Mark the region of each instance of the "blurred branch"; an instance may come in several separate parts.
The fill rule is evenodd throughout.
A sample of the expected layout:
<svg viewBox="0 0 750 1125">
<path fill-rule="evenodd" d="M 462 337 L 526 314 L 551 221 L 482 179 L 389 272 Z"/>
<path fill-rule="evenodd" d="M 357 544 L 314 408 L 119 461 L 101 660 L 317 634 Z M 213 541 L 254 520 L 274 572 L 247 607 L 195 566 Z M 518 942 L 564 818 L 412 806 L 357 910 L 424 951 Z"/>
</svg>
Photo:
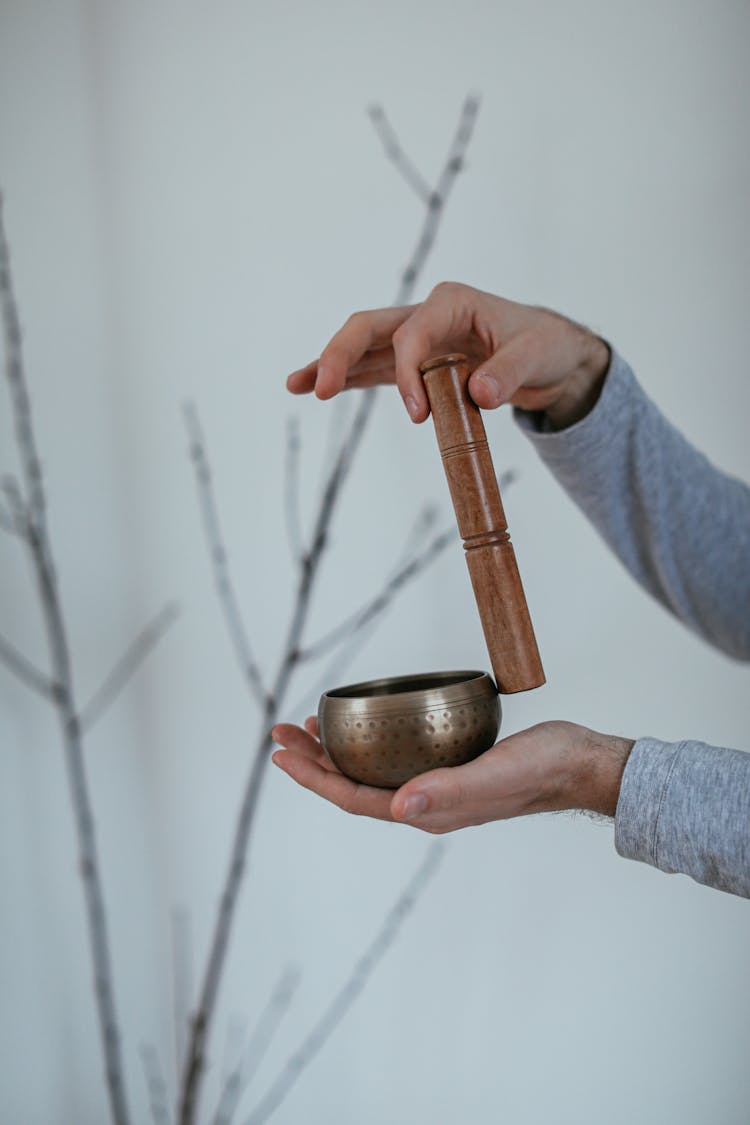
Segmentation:
<svg viewBox="0 0 750 1125">
<path fill-rule="evenodd" d="M 198 1007 L 193 1016 L 179 1099 L 179 1125 L 194 1125 L 202 1076 L 205 1068 L 206 1045 L 214 1014 L 239 892 L 246 867 L 250 836 L 261 785 L 268 765 L 272 743 L 270 731 L 280 714 L 291 678 L 300 662 L 300 646 L 309 611 L 311 596 L 341 489 L 346 481 L 374 405 L 375 389 L 361 391 L 358 405 L 325 483 L 309 550 L 303 555 L 284 648 L 270 692 L 261 691 L 259 673 L 248 678 L 252 693 L 264 703 L 261 728 L 238 815 L 214 931 L 206 963 Z M 426 201 L 426 211 L 414 253 L 399 283 L 396 305 L 408 303 L 437 233 L 447 197 L 462 167 L 478 110 L 478 100 L 468 97 L 462 109 L 458 127 L 434 190 Z M 234 638 L 240 619 L 226 569 L 226 555 L 221 540 L 208 469 L 195 408 L 186 411 L 192 439 L 192 454 L 204 518 L 204 529 L 211 553 L 226 625 Z M 248 649 L 235 641 L 235 652 L 247 672 Z"/>
<path fill-rule="evenodd" d="M 171 924 L 172 940 L 173 990 L 174 1043 L 177 1074 L 179 1079 L 185 1052 L 190 1008 L 193 985 L 193 967 L 191 915 L 188 909 L 176 906 L 172 911 Z"/>
<path fill-rule="evenodd" d="M 285 509 L 288 539 L 293 558 L 298 562 L 303 559 L 304 549 L 299 506 L 300 497 L 299 492 L 299 463 L 301 447 L 298 422 L 296 418 L 290 418 L 287 424 L 285 470 Z"/>
<path fill-rule="evenodd" d="M 19 525 L 17 519 L 4 509 L 0 508 L 0 529 L 9 534 L 24 537 L 24 534 Z"/>
<path fill-rule="evenodd" d="M 438 518 L 439 512 L 436 504 L 425 504 L 415 519 L 405 541 L 400 555 L 393 572 L 394 573 L 407 563 L 412 556 L 416 553 L 427 535 L 434 527 Z"/>
<path fill-rule="evenodd" d="M 2 479 L 2 489 L 7 499 L 8 511 L 2 513 L 3 523 L 3 529 L 10 533 L 15 535 L 27 542 L 28 538 L 28 527 L 29 521 L 20 486 L 16 478 L 7 473 Z"/>
<path fill-rule="evenodd" d="M 478 97 L 468 96 L 464 103 L 455 135 L 449 153 L 435 187 L 427 202 L 427 215 L 411 258 L 402 275 L 398 296 L 395 302 L 397 306 L 408 304 L 417 279 L 434 244 L 444 209 L 456 178 L 464 167 L 465 155 L 472 136 L 480 105 Z"/>
<path fill-rule="evenodd" d="M 156 1048 L 152 1045 L 142 1044 L 139 1051 L 149 1096 L 149 1103 L 154 1125 L 170 1125 L 169 1100 L 166 1083 Z"/>
<path fill-rule="evenodd" d="M 190 402 L 183 409 L 190 442 L 190 450 L 194 468 L 205 535 L 208 543 L 216 588 L 227 629 L 239 663 L 252 694 L 260 706 L 265 707 L 268 701 L 268 695 L 247 634 L 229 571 L 227 551 L 224 544 L 205 443 L 196 407 Z"/>
<path fill-rule="evenodd" d="M 379 618 L 375 615 L 354 634 L 343 639 L 335 650 L 333 658 L 325 665 L 313 684 L 295 704 L 289 708 L 289 716 L 302 718 L 315 708 L 322 692 L 338 681 L 339 670 L 349 666 L 357 653 L 365 644 Z M 409 562 L 418 551 L 420 545 L 437 520 L 437 509 L 432 505 L 426 505 L 418 515 L 407 537 L 396 564 L 391 571 L 388 581 L 396 576 Z"/>
<path fill-rule="evenodd" d="M 385 611 L 397 594 L 407 583 L 416 578 L 429 566 L 456 537 L 456 526 L 450 526 L 434 537 L 427 547 L 420 551 L 414 551 L 384 585 L 379 593 L 317 641 L 300 651 L 299 661 L 314 660 L 326 654 L 343 642 L 353 637 Z M 412 537 L 425 532 L 434 523 L 435 511 L 431 508 L 425 508 L 418 518 Z M 498 484 L 501 490 L 506 490 L 517 478 L 515 470 L 506 470 L 498 477 Z"/>
<path fill-rule="evenodd" d="M 121 692 L 142 664 L 154 649 L 179 616 L 180 609 L 176 602 L 169 602 L 159 612 L 140 632 L 108 674 L 89 701 L 82 709 L 80 715 L 80 724 L 82 732 L 87 733 Z"/>
<path fill-rule="evenodd" d="M 434 537 L 426 548 L 412 557 L 384 586 L 380 592 L 357 611 L 348 617 L 328 633 L 305 649 L 300 654 L 300 660 L 312 660 L 324 655 L 343 641 L 357 633 L 387 609 L 396 595 L 406 584 L 420 575 L 439 555 L 450 542 L 454 542 L 457 534 L 455 527 L 450 527 Z"/>
<path fill-rule="evenodd" d="M 373 125 L 382 142 L 386 157 L 393 162 L 399 172 L 407 183 L 424 203 L 429 205 L 432 192 L 430 186 L 401 147 L 395 132 L 387 118 L 383 107 L 379 104 L 374 104 L 367 110 Z"/>
<path fill-rule="evenodd" d="M 445 846 L 441 840 L 431 844 L 417 870 L 387 915 L 375 938 L 354 966 L 347 980 L 295 1052 L 290 1057 L 264 1096 L 247 1119 L 244 1125 L 262 1125 L 286 1098 L 306 1068 L 319 1052 L 363 990 L 383 957 L 397 937 L 406 919 L 412 911 L 444 858 Z"/>
<path fill-rule="evenodd" d="M 223 1088 L 219 1104 L 214 1119 L 214 1125 L 230 1125 L 243 1094 L 252 1080 L 282 1021 L 290 1006 L 299 984 L 300 976 L 298 969 L 287 967 L 281 975 L 251 1037 L 247 1052 L 228 1076 Z"/>
<path fill-rule="evenodd" d="M 237 821 L 228 868 L 220 901 L 219 910 L 202 986 L 198 1010 L 193 1017 L 180 1099 L 179 1125 L 192 1125 L 195 1119 L 200 1076 L 203 1070 L 207 1035 L 214 1012 L 235 908 L 247 861 L 248 844 L 261 784 L 268 762 L 272 741 L 270 732 L 292 675 L 299 661 L 299 644 L 308 613 L 313 586 L 328 538 L 328 531 L 339 493 L 350 471 L 352 460 L 370 413 L 373 391 L 364 391 L 349 434 L 340 451 L 325 488 L 309 553 L 304 557 L 283 653 L 272 688 L 266 700 L 261 729 Z"/>
<path fill-rule="evenodd" d="M 0 195 L 0 297 L 5 345 L 6 375 L 10 390 L 16 437 L 26 495 L 19 489 L 16 498 L 28 515 L 26 537 L 46 630 L 55 685 L 54 703 L 61 729 L 79 852 L 79 867 L 83 882 L 89 937 L 94 973 L 95 993 L 111 1114 L 115 1125 L 127 1125 L 129 1119 L 124 1084 L 118 1025 L 115 1006 L 107 922 L 104 905 L 94 821 L 83 754 L 82 735 L 74 692 L 70 648 L 57 581 L 47 520 L 42 470 L 35 439 L 30 401 L 23 362 L 20 324 L 12 282 L 9 254 Z"/>
<path fill-rule="evenodd" d="M 57 687 L 54 681 L 42 672 L 5 638 L 0 633 L 0 663 L 4 664 L 16 677 L 28 687 L 42 696 L 50 702 L 54 702 L 57 694 Z"/>
</svg>

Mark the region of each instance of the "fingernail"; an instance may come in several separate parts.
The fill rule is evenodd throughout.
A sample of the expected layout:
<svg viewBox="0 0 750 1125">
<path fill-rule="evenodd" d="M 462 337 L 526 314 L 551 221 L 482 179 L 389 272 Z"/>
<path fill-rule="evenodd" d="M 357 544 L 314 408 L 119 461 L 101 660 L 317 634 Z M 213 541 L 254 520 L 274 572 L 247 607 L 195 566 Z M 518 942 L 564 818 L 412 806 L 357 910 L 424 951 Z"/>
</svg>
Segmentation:
<svg viewBox="0 0 750 1125">
<path fill-rule="evenodd" d="M 403 814 L 405 820 L 413 820 L 423 814 L 427 809 L 428 803 L 427 798 L 422 792 L 408 797 L 405 803 Z"/>
<path fill-rule="evenodd" d="M 496 379 L 490 374 L 486 372 L 477 372 L 475 377 L 482 380 L 492 400 L 498 405 L 501 403 L 502 399 L 501 389 Z"/>
<path fill-rule="evenodd" d="M 417 402 L 412 395 L 407 395 L 405 402 L 406 407 L 412 419 L 416 419 L 419 408 Z"/>
</svg>

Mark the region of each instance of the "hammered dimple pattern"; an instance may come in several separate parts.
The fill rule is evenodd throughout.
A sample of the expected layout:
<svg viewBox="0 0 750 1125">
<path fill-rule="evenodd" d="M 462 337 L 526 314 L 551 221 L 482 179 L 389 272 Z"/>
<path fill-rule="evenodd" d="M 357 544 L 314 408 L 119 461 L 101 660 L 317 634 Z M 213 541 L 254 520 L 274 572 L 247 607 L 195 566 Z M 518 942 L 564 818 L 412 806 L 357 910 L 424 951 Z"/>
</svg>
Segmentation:
<svg viewBox="0 0 750 1125">
<path fill-rule="evenodd" d="M 455 705 L 395 714 L 379 715 L 374 708 L 366 715 L 333 716 L 322 711 L 320 718 L 321 737 L 325 748 L 335 765 L 347 776 L 361 783 L 394 789 L 416 775 L 439 767 L 460 765 L 473 759 L 495 743 L 499 725 L 499 705 L 497 697 L 461 702 Z"/>
</svg>

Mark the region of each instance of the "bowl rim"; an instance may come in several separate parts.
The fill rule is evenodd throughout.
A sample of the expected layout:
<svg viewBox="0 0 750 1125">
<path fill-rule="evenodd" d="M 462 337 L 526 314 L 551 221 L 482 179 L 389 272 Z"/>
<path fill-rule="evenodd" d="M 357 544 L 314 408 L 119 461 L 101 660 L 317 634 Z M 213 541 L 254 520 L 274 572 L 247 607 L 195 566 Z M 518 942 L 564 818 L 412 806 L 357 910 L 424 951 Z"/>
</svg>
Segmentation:
<svg viewBox="0 0 750 1125">
<path fill-rule="evenodd" d="M 416 714 L 485 698 L 498 698 L 497 689 L 489 673 L 479 670 L 460 669 L 380 678 L 328 689 L 320 698 L 319 710 L 338 711 L 349 713 L 398 712 L 408 711 Z M 399 690 L 398 684 L 422 683 L 428 686 Z M 396 689 L 391 691 L 376 690 L 387 685 Z"/>
</svg>

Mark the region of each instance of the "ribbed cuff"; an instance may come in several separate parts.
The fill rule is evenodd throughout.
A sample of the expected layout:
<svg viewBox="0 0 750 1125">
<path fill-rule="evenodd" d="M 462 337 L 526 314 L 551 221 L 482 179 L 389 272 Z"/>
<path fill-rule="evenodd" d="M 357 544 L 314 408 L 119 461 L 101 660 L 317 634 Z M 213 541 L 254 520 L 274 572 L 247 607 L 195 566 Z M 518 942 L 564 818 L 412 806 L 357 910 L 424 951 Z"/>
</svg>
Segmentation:
<svg viewBox="0 0 750 1125">
<path fill-rule="evenodd" d="M 670 744 L 651 738 L 643 738 L 636 742 L 630 754 L 623 774 L 615 818 L 615 848 L 621 856 L 659 866 L 659 820 L 680 749 L 681 743 Z"/>
</svg>

